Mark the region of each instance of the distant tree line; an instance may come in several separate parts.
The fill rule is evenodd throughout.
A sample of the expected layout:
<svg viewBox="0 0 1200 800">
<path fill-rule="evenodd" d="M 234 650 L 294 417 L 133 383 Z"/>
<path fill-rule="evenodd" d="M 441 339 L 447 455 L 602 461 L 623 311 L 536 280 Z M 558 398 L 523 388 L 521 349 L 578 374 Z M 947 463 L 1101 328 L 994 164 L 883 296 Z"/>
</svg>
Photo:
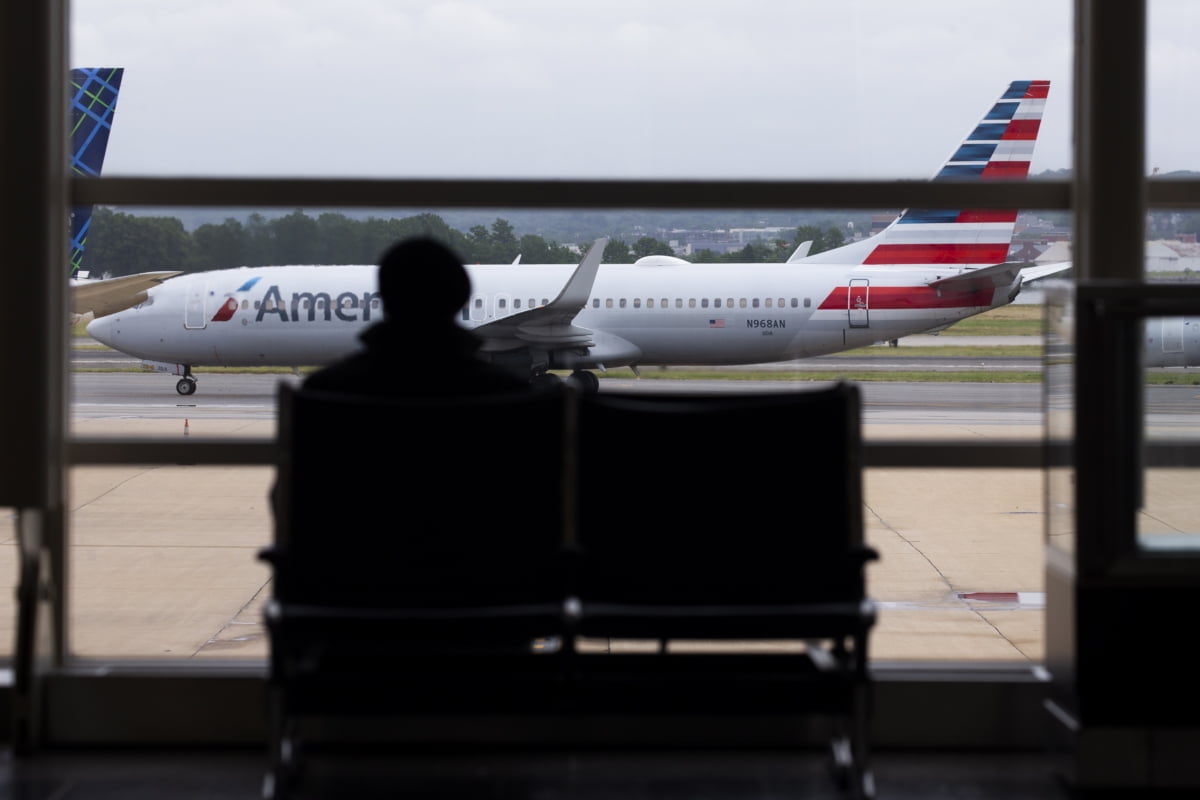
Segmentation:
<svg viewBox="0 0 1200 800">
<path fill-rule="evenodd" d="M 175 217 L 134 215 L 98 206 L 94 211 L 82 265 L 94 276 L 118 276 L 159 269 L 201 270 L 234 267 L 300 264 L 374 264 L 387 247 L 399 239 L 420 235 L 431 236 L 451 246 L 466 263 L 511 263 L 519 257 L 522 263 L 574 263 L 580 258 L 572 248 L 536 235 L 518 235 L 509 222 L 498 217 L 490 226 L 474 225 L 465 232 L 452 228 L 436 214 L 419 214 L 411 217 L 354 219 L 339 213 L 322 213 L 312 218 L 300 210 L 271 219 L 252 213 L 244 222 L 231 217 L 220 223 L 203 224 L 191 232 Z M 838 227 L 798 226 L 793 237 L 749 242 L 743 248 L 726 254 L 702 250 L 688 259 L 697 262 L 784 262 L 802 241 L 813 240 L 812 254 L 844 244 L 844 236 Z M 673 255 L 669 244 L 645 235 L 630 244 L 614 237 L 604 251 L 604 263 L 627 263 L 647 255 Z"/>
</svg>

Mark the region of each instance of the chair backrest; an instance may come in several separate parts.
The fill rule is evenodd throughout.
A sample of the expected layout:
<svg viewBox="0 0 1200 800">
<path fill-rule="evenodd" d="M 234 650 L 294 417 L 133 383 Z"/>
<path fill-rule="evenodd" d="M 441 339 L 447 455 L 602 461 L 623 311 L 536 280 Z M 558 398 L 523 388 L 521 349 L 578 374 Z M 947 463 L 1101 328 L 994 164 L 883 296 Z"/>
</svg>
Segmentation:
<svg viewBox="0 0 1200 800">
<path fill-rule="evenodd" d="M 356 605 L 471 605 L 477 602 L 524 602 L 556 595 L 554 563 L 562 543 L 564 520 L 569 518 L 563 492 L 567 391 L 546 390 L 453 398 L 394 399 L 302 390 L 283 383 L 279 388 L 278 471 L 274 492 L 275 536 L 271 559 L 275 567 L 275 596 L 282 601 Z"/>
<path fill-rule="evenodd" d="M 859 389 L 848 382 L 787 393 L 658 397 L 602 393 L 582 399 L 579 411 L 579 542 L 583 555 L 581 594 L 585 600 L 673 603 L 746 603 L 863 597 L 863 563 L 874 553 L 863 546 L 860 405 Z"/>
</svg>

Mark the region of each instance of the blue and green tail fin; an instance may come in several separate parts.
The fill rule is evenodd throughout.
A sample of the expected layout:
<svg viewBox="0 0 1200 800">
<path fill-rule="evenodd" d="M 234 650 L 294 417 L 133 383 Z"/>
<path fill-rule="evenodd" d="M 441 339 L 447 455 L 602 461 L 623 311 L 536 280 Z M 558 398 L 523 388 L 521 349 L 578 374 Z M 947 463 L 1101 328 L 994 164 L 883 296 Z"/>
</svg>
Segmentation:
<svg viewBox="0 0 1200 800">
<path fill-rule="evenodd" d="M 73 69 L 70 73 L 71 153 L 71 170 L 73 175 L 92 176 L 100 175 L 110 133 L 124 69 L 119 67 Z M 70 276 L 76 277 L 80 269 L 92 214 L 91 206 L 79 206 L 72 209 L 70 224 Z"/>
</svg>

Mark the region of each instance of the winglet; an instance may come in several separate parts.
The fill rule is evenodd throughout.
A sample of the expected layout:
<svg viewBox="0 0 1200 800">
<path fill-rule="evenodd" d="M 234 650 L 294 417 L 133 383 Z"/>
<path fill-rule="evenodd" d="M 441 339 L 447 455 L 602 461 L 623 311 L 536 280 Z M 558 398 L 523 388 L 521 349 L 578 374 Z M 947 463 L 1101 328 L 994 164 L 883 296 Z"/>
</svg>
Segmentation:
<svg viewBox="0 0 1200 800">
<path fill-rule="evenodd" d="M 806 240 L 800 244 L 789 258 L 788 257 L 787 263 L 795 263 L 807 257 L 813 244 L 813 240 Z"/>
<path fill-rule="evenodd" d="M 1046 264 L 1035 264 L 1031 266 L 1026 266 L 1021 269 L 1021 276 L 1024 282 L 1028 282 L 1059 274 L 1067 271 L 1073 267 L 1073 261 L 1066 261 Z"/>
<path fill-rule="evenodd" d="M 593 344 L 593 331 L 573 325 L 574 319 L 586 305 L 609 238 L 599 238 L 591 247 L 557 296 L 546 305 L 522 311 L 475 327 L 474 332 L 484 340 L 484 351 L 506 349 L 514 342 L 547 344 L 552 343 L 562 346 L 589 347 Z"/>
<path fill-rule="evenodd" d="M 560 293 L 550 305 L 563 310 L 572 309 L 572 316 L 584 307 L 589 297 L 606 247 L 609 241 L 608 237 L 601 237 L 595 241 Z"/>
</svg>

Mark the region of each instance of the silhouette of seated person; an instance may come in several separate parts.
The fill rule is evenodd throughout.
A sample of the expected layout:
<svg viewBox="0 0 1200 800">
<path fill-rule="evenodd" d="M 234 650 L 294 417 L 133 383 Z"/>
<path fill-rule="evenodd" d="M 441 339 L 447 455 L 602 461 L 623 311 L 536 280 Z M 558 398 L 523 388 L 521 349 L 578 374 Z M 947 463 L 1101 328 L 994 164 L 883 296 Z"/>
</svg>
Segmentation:
<svg viewBox="0 0 1200 800">
<path fill-rule="evenodd" d="M 391 246 L 381 257 L 377 282 L 384 317 L 359 334 L 360 349 L 308 375 L 299 388 L 363 398 L 431 399 L 436 400 L 530 393 L 533 389 L 529 380 L 478 357 L 481 340 L 454 319 L 471 297 L 470 278 L 456 254 L 435 240 L 421 237 L 403 240 Z M 278 482 L 269 489 L 272 507 L 278 518 L 282 499 Z M 294 430 L 286 435 L 299 436 L 303 433 Z"/>
<path fill-rule="evenodd" d="M 276 566 L 276 591 L 308 603 L 414 602 L 424 606 L 544 602 L 547 572 L 557 563 L 562 517 L 556 493 L 526 516 L 520 530 L 496 537 L 495 529 L 465 520 L 452 495 L 460 490 L 487 509 L 514 503 L 512 480 L 483 480 L 471 486 L 462 446 L 478 433 L 477 419 L 496 420 L 495 414 L 512 414 L 514 428 L 552 431 L 555 393 L 477 356 L 481 340 L 455 320 L 472 293 L 469 276 L 455 253 L 433 239 L 415 238 L 396 243 L 382 256 L 377 278 L 384 318 L 361 333 L 361 349 L 307 377 L 299 391 L 345 396 L 349 400 L 396 400 L 447 409 L 447 413 L 408 416 L 382 439 L 391 459 L 407 459 L 414 474 L 400 476 L 385 462 L 347 456 L 348 440 L 329 431 L 354 428 L 355 420 L 316 420 L 316 429 L 282 431 L 282 435 L 305 444 L 302 466 L 291 471 L 287 490 L 302 498 L 319 496 L 325 499 L 301 504 L 299 517 L 277 481 L 269 494 L 276 520 L 287 519 L 288 529 L 276 533 L 277 549 L 266 555 Z M 563 445 L 543 435 L 537 443 L 505 458 L 513 476 L 534 482 L 534 489 L 555 493 L 560 481 L 554 450 Z M 450 416 L 472 413 L 447 401 L 503 399 L 468 419 Z M 503 646 L 529 650 L 529 639 L 516 635 Z M 396 439 L 420 430 L 428 435 L 400 442 Z"/>
<path fill-rule="evenodd" d="M 471 281 L 459 258 L 446 246 L 430 238 L 420 237 L 399 241 L 383 254 L 378 271 L 378 290 L 383 309 L 383 320 L 366 329 L 359 337 L 362 347 L 356 352 L 307 376 L 301 388 L 382 396 L 445 397 L 531 389 L 529 380 L 479 357 L 480 340 L 474 333 L 460 326 L 454 318 L 470 299 Z"/>
</svg>

